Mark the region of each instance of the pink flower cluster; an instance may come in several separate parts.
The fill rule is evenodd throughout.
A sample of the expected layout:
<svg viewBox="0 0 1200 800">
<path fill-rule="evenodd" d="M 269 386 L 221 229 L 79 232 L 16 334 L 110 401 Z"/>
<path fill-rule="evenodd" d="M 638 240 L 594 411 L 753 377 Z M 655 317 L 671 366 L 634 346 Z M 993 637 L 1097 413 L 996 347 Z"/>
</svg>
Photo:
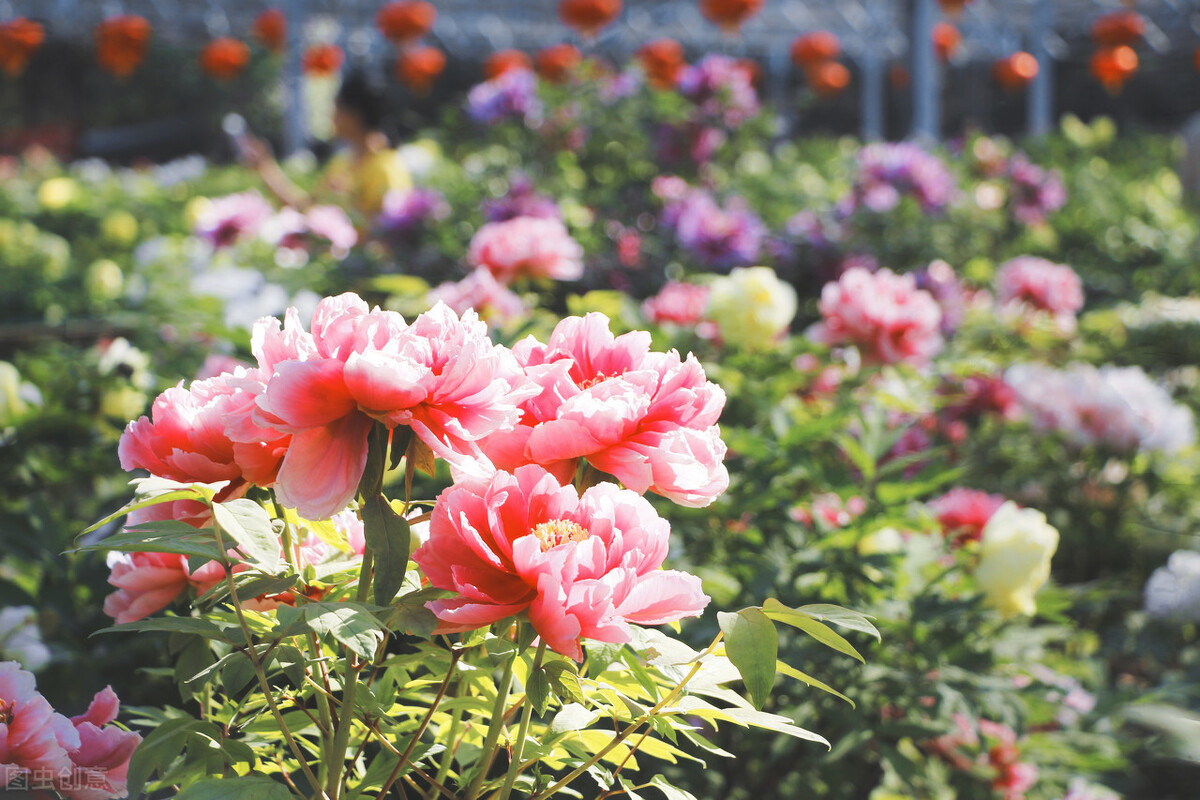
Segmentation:
<svg viewBox="0 0 1200 800">
<path fill-rule="evenodd" d="M 1076 313 L 1084 306 L 1084 294 L 1081 279 L 1070 266 L 1054 263 L 1042 258 L 1030 256 L 1022 256 L 1003 263 L 996 274 L 996 289 L 997 299 L 1001 304 L 1011 306 L 1023 306 L 1051 314 L 1060 328 L 1067 332 L 1074 330 Z"/>
<path fill-rule="evenodd" d="M 1196 440 L 1194 416 L 1188 407 L 1174 402 L 1169 394 L 1137 367 L 1092 366 L 1085 364 L 1072 364 L 1062 370 L 1034 364 L 1019 364 L 1008 369 L 1004 381 L 1014 389 L 1022 405 L 1038 429 L 1060 432 L 1068 441 L 1079 446 L 1100 445 L 1122 453 L 1137 451 L 1175 453 L 1190 447 Z"/>
<path fill-rule="evenodd" d="M 656 324 L 671 323 L 683 326 L 694 326 L 703 321 L 708 306 L 709 290 L 707 286 L 672 281 L 668 283 L 654 296 L 642 303 L 642 314 L 650 321 Z"/>
<path fill-rule="evenodd" d="M 348 505 L 362 480 L 373 426 L 406 427 L 437 456 L 449 461 L 457 483 L 438 500 L 430 542 L 415 556 L 434 585 L 461 596 L 431 604 L 446 630 L 467 630 L 527 609 L 537 631 L 558 651 L 578 658 L 580 637 L 626 642 L 629 624 L 655 624 L 698 613 L 707 601 L 693 577 L 661 570 L 669 528 L 640 495 L 650 490 L 691 508 L 708 505 L 729 486 L 718 420 L 726 398 L 694 357 L 650 351 L 651 334 L 641 331 L 614 336 L 603 314 L 563 319 L 545 345 L 530 336 L 511 350 L 493 344 L 472 310 L 459 315 L 442 303 L 408 323 L 397 313 L 368 307 L 357 295 L 346 294 L 321 301 L 306 332 L 292 308 L 284 320 L 260 319 L 251 338 L 257 365 L 169 390 L 157 400 L 152 416 L 130 423 L 120 445 L 123 466 L 178 481 L 223 483 L 218 499 L 234 498 L 252 484 L 273 489 L 279 502 L 311 520 L 327 519 Z M 213 561 L 191 572 L 184 557 L 135 552 L 114 559 L 106 610 L 120 621 L 134 620 L 165 607 L 191 586 L 201 592 L 223 576 Z M 598 484 L 580 496 L 568 483 L 585 461 L 589 471 L 611 474 L 625 485 Z M 168 515 L 202 525 L 204 507 L 152 506 L 141 520 Z M 329 556 L 316 539 L 301 545 L 300 564 Z M 351 516 L 339 524 L 361 553 L 361 525 Z M 278 595 L 253 600 L 265 609 L 296 598 Z"/>
<path fill-rule="evenodd" d="M 1036 226 L 1044 223 L 1048 214 L 1058 210 L 1064 206 L 1068 196 L 1059 170 L 1047 170 L 1034 164 L 1022 153 L 1017 153 L 1008 161 L 1008 174 L 1010 182 L 1010 202 L 1013 215 L 1017 221 L 1027 226 Z"/>
<path fill-rule="evenodd" d="M 847 270 L 838 281 L 825 284 L 818 306 L 824 320 L 809 329 L 810 339 L 831 346 L 852 344 L 858 347 L 866 360 L 875 362 L 925 364 L 942 349 L 943 341 L 940 331 L 942 312 L 934 298 L 926 291 L 918 289 L 912 275 L 898 275 L 885 268 L 873 273 L 857 267 Z"/>
<path fill-rule="evenodd" d="M 640 494 L 648 490 L 690 507 L 705 507 L 728 488 L 729 476 L 722 462 L 726 450 L 716 423 L 725 403 L 724 391 L 706 379 L 703 368 L 692 355 L 682 360 L 676 352 L 650 352 L 651 334 L 639 330 L 614 337 L 603 313 L 562 319 L 545 345 L 530 337 L 518 343 L 513 351 L 539 393 L 524 402 L 521 424 L 488 437 L 482 447 L 496 467 L 509 470 L 528 464 L 539 464 L 568 481 L 581 459 Z"/>
<path fill-rule="evenodd" d="M 578 280 L 583 274 L 582 248 L 570 235 L 561 220 L 539 217 L 520 216 L 504 221 L 487 223 L 476 232 L 468 249 L 467 260 L 474 267 L 487 269 L 500 283 L 509 284 L 520 278 L 549 278 L 557 280 Z"/>
<path fill-rule="evenodd" d="M 869 144 L 860 150 L 857 157 L 858 172 L 852 194 L 839 204 L 843 213 L 850 214 L 862 206 L 874 213 L 888 212 L 897 206 L 903 196 L 912 196 L 927 214 L 943 211 L 953 200 L 957 191 L 954 177 L 943 161 L 913 142 Z"/>
<path fill-rule="evenodd" d="M 111 725 L 119 711 L 119 699 L 109 686 L 97 694 L 84 714 L 70 718 L 60 715 L 37 690 L 34 675 L 21 669 L 17 662 L 0 662 L 0 787 L 26 788 L 34 790 L 52 790 L 70 800 L 104 800 L 126 796 L 126 778 L 130 758 L 141 741 L 142 736 Z"/>
<path fill-rule="evenodd" d="M 319 246 L 328 248 L 334 257 L 340 259 L 345 257 L 358 241 L 358 233 L 344 210 L 337 206 L 327 205 L 318 205 L 301 212 L 289 207 L 284 208 L 263 227 L 262 236 L 279 249 L 308 252 Z"/>
<path fill-rule="evenodd" d="M 464 480 L 442 493 L 435 508 L 428 542 L 412 555 L 434 587 L 457 591 L 457 597 L 428 604 L 440 620 L 439 632 L 470 631 L 527 610 L 536 630 L 551 649 L 580 661 L 580 638 L 619 643 L 630 641 L 629 624 L 655 625 L 699 614 L 708 602 L 698 578 L 682 572 L 660 569 L 668 552 L 669 526 L 638 493 L 602 482 L 581 494 L 539 466 L 529 464 L 510 473 L 500 471 L 489 480 Z"/>
<path fill-rule="evenodd" d="M 487 268 L 479 267 L 460 281 L 440 284 L 429 292 L 428 299 L 431 304 L 444 303 L 460 315 L 472 309 L 490 324 L 504 326 L 528 316 L 530 309 L 522 298 L 497 280 Z"/>
<path fill-rule="evenodd" d="M 929 751 L 955 768 L 965 772 L 990 774 L 992 789 L 1004 800 L 1023 800 L 1026 791 L 1035 785 L 1039 773 L 1036 765 L 1020 761 L 1017 733 L 1009 726 L 982 718 L 973 723 L 963 714 L 957 712 L 954 716 L 955 731 L 929 741 L 925 746 Z"/>
<path fill-rule="evenodd" d="M 742 62 L 724 55 L 710 54 L 694 65 L 688 66 L 681 70 L 676 81 L 679 93 L 695 104 L 700 115 L 707 120 L 718 121 L 731 128 L 735 128 L 759 112 L 759 104 L 751 73 Z"/>
</svg>

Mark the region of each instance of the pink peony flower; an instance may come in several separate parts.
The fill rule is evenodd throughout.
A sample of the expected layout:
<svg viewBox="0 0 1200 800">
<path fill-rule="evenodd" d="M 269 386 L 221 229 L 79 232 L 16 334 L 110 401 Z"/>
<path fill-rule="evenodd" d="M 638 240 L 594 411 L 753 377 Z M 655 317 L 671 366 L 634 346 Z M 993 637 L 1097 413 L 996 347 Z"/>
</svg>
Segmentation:
<svg viewBox="0 0 1200 800">
<path fill-rule="evenodd" d="M 256 392 L 262 384 L 262 373 L 237 367 L 234 372 L 203 380 L 194 381 L 187 390 L 181 385 L 166 390 L 154 401 L 150 418 L 144 416 L 128 424 L 120 440 L 118 451 L 122 467 L 127 470 L 144 469 L 154 475 L 182 482 L 230 483 L 218 496 L 222 500 L 238 496 L 251 484 L 266 486 L 272 485 L 289 442 L 287 435 L 257 427 L 251 420 Z"/>
<path fill-rule="evenodd" d="M 291 207 L 283 208 L 263 226 L 262 235 L 265 240 L 277 247 L 289 250 L 307 251 L 317 244 L 327 245 L 335 258 L 342 259 L 357 242 L 358 234 L 345 211 L 336 206 L 323 205 L 310 207 L 304 214 Z"/>
<path fill-rule="evenodd" d="M 558 280 L 576 280 L 583 276 L 582 249 L 559 220 L 521 216 L 500 222 L 487 223 L 476 232 L 470 244 L 467 259 L 472 266 L 487 268 L 499 282 L 507 284 L 519 278 L 552 278 Z"/>
<path fill-rule="evenodd" d="M 41 694 L 36 691 L 36 682 L 32 673 L 22 670 L 18 662 L 0 662 L 0 786 L 5 786 L 20 779 L 27 780 L 70 772 L 72 764 L 68 750 L 80 747 L 79 735 L 69 720 L 56 712 Z"/>
<path fill-rule="evenodd" d="M 110 576 L 107 581 L 118 589 L 104 599 L 104 612 L 119 624 L 137 621 L 167 607 L 186 591 L 189 585 L 189 576 L 186 559 L 183 555 L 145 552 L 127 553 L 113 553 L 109 557 Z"/>
<path fill-rule="evenodd" d="M 1074 331 L 1076 314 L 1084 306 L 1084 296 L 1082 283 L 1077 273 L 1069 266 L 1054 263 L 1042 258 L 1023 256 L 1006 261 L 998 271 L 996 277 L 997 300 L 1003 305 L 1025 305 L 1034 309 L 1049 312 L 1064 332 Z"/>
<path fill-rule="evenodd" d="M 694 326 L 703 321 L 708 306 L 709 294 L 709 287 L 672 281 L 666 284 L 657 295 L 646 300 L 642 305 L 643 315 L 652 322 L 659 324 L 666 322 L 687 326 Z"/>
<path fill-rule="evenodd" d="M 208 241 L 216 248 L 231 246 L 237 242 L 257 236 L 265 223 L 275 214 L 274 209 L 259 192 L 252 190 L 215 199 L 198 215 L 194 230 L 195 235 Z"/>
<path fill-rule="evenodd" d="M 210 353 L 196 375 L 196 380 L 204 380 L 217 377 L 223 374 L 235 372 L 238 368 L 251 369 L 251 365 L 231 355 L 219 353 Z"/>
<path fill-rule="evenodd" d="M 503 326 L 527 316 L 530 310 L 521 297 L 496 280 L 490 270 L 480 267 L 460 281 L 443 283 L 429 292 L 428 299 L 432 305 L 442 301 L 456 313 L 461 314 L 473 309 L 484 319 L 494 325 Z"/>
<path fill-rule="evenodd" d="M 983 528 L 994 513 L 1005 501 L 1004 497 L 972 489 L 957 487 L 929 503 L 929 507 L 942 527 L 944 534 L 959 543 L 968 540 L 978 541 L 981 537 Z"/>
<path fill-rule="evenodd" d="M 642 496 L 607 483 L 591 487 L 580 497 L 572 486 L 561 486 L 555 476 L 533 464 L 510 473 L 498 472 L 489 479 L 473 479 L 458 483 L 441 493 L 434 510 L 429 540 L 412 555 L 434 587 L 458 592 L 457 597 L 427 604 L 440 621 L 439 632 L 464 632 L 527 611 L 536 631 L 555 652 L 581 660 L 581 638 L 618 643 L 630 641 L 629 624 L 656 625 L 699 614 L 707 604 L 699 579 L 686 573 L 660 569 L 668 551 L 669 525 Z"/>
<path fill-rule="evenodd" d="M 293 435 L 279 471 L 276 489 L 280 501 L 310 519 L 325 519 L 343 508 L 353 496 L 366 463 L 368 433 L 376 420 L 392 428 L 406 424 L 437 455 L 466 470 L 482 455 L 477 442 L 484 437 L 515 424 L 519 416 L 517 404 L 537 389 L 526 386 L 521 368 L 509 350 L 492 344 L 485 325 L 470 311 L 460 318 L 442 303 L 417 318 L 411 327 L 395 312 L 372 310 L 356 295 L 349 293 L 321 301 L 314 314 L 311 334 L 303 331 L 293 310 L 289 310 L 285 327 L 273 318 L 257 324 L 251 344 L 264 374 L 270 375 L 253 414 L 254 424 Z"/>
<path fill-rule="evenodd" d="M 942 315 L 938 304 L 928 292 L 917 289 L 913 276 L 896 274 L 887 269 L 872 273 L 857 266 L 848 270 L 837 281 L 826 284 L 822 291 L 819 307 L 823 320 L 808 331 L 811 338 L 827 345 L 855 344 L 866 359 L 876 362 L 925 364 L 942 349 L 943 341 L 939 331 Z"/>
<path fill-rule="evenodd" d="M 111 726 L 119 711 L 119 699 L 109 686 L 96 694 L 85 714 L 70 718 L 79 739 L 79 746 L 68 751 L 73 766 L 69 775 L 60 773 L 55 782 L 55 789 L 70 800 L 104 800 L 126 796 L 126 778 L 131 756 L 143 739 L 139 734 Z"/>
<path fill-rule="evenodd" d="M 496 467 L 509 470 L 524 464 L 540 464 L 566 480 L 582 458 L 599 471 L 608 473 L 639 494 L 649 490 L 689 507 L 706 507 L 728 487 L 729 475 L 722 462 L 726 451 L 717 423 L 725 401 L 724 391 L 706 379 L 703 368 L 693 355 L 682 361 L 677 352 L 650 353 L 651 334 L 638 330 L 615 338 L 603 313 L 562 319 L 545 345 L 530 337 L 516 345 L 514 352 L 541 393 L 525 402 L 522 425 L 489 438 L 483 448 Z"/>
</svg>

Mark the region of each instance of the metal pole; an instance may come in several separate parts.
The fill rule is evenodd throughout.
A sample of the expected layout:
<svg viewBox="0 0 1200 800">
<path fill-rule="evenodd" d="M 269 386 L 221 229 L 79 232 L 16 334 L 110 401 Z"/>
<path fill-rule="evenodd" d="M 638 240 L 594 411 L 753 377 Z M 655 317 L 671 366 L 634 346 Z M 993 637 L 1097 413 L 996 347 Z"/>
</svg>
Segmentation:
<svg viewBox="0 0 1200 800">
<path fill-rule="evenodd" d="M 883 61 L 881 53 L 875 48 L 869 46 L 864 49 L 860 59 L 860 66 L 862 74 L 861 100 L 862 136 L 865 141 L 878 141 L 884 137 L 884 90 Z"/>
<path fill-rule="evenodd" d="M 1036 0 L 1033 11 L 1029 40 L 1031 53 L 1038 61 L 1038 72 L 1032 83 L 1027 99 L 1027 126 L 1029 135 L 1038 136 L 1049 132 L 1053 124 L 1053 97 L 1054 61 L 1047 45 L 1047 39 L 1053 34 L 1054 16 L 1053 0 Z"/>
<path fill-rule="evenodd" d="M 303 32 L 305 17 L 305 0 L 287 0 L 284 6 L 287 34 L 282 78 L 284 86 L 283 157 L 290 156 L 306 146 L 308 138 L 307 117 L 304 94 L 302 64 Z"/>
<path fill-rule="evenodd" d="M 913 69 L 912 84 L 914 113 L 912 131 L 912 137 L 936 141 L 940 135 L 940 76 L 933 45 L 932 36 L 936 13 L 936 0 L 914 0 L 910 47 Z"/>
</svg>

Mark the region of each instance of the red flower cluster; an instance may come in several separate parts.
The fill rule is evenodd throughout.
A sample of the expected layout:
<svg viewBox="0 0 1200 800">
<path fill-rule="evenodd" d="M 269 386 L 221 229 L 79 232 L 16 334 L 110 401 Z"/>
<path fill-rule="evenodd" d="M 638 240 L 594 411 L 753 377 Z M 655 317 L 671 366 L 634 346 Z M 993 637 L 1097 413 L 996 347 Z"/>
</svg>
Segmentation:
<svg viewBox="0 0 1200 800">
<path fill-rule="evenodd" d="M 121 15 L 108 18 L 97 25 L 94 32 L 97 60 L 101 67 L 118 77 L 128 77 L 143 63 L 152 31 L 150 24 L 145 18 L 135 15 Z"/>
<path fill-rule="evenodd" d="M 310 47 L 303 55 L 302 64 L 303 70 L 310 75 L 320 77 L 333 75 L 340 70 L 344 61 L 344 51 L 335 44 L 318 44 Z"/>
<path fill-rule="evenodd" d="M 18 17 L 0 24 L 0 69 L 10 76 L 15 76 L 23 72 L 32 56 L 44 41 L 44 30 L 41 24 L 23 17 Z"/>
<path fill-rule="evenodd" d="M 287 26 L 286 16 L 282 10 L 277 8 L 270 8 L 260 13 L 253 22 L 252 31 L 255 38 L 267 49 L 276 53 L 281 52 L 286 44 Z"/>
<path fill-rule="evenodd" d="M 529 70 L 533 69 L 533 63 L 529 56 L 520 50 L 510 49 L 496 51 L 488 56 L 483 65 L 485 75 L 488 80 L 493 80 L 512 70 L 520 69 Z"/>
<path fill-rule="evenodd" d="M 764 0 L 700 0 L 700 10 L 705 17 L 729 33 L 736 33 L 746 21 L 757 13 L 763 7 Z"/>
<path fill-rule="evenodd" d="M 574 70 L 582 63 L 583 56 L 578 48 L 568 43 L 563 43 L 544 48 L 537 53 L 534 60 L 537 73 L 544 80 L 551 83 L 562 83 L 566 81 Z"/>
<path fill-rule="evenodd" d="M 841 93 L 850 83 L 850 72 L 845 66 L 836 60 L 841 53 L 841 45 L 837 36 L 827 31 L 815 31 L 798 37 L 791 45 L 791 56 L 793 63 L 804 70 L 809 87 L 821 97 L 831 97 Z"/>
<path fill-rule="evenodd" d="M 405 49 L 398 55 L 394 68 L 397 79 L 418 94 L 424 94 L 428 92 L 439 75 L 444 71 L 446 64 L 446 57 L 443 52 L 432 46 L 416 46 Z"/>
<path fill-rule="evenodd" d="M 437 12 L 433 4 L 419 0 L 394 0 L 381 7 L 376 16 L 376 25 L 385 38 L 399 45 L 412 44 L 427 34 L 431 29 L 437 17 Z"/>
<path fill-rule="evenodd" d="M 683 46 L 677 41 L 669 38 L 662 38 L 650 42 L 642 46 L 637 52 L 636 57 L 651 86 L 660 89 L 673 89 L 680 70 L 686 65 Z"/>
<path fill-rule="evenodd" d="M 961 46 L 962 36 L 958 29 L 952 24 L 945 22 L 939 22 L 933 26 L 932 36 L 935 53 L 939 60 L 944 63 L 949 61 Z"/>
<path fill-rule="evenodd" d="M 622 11 L 623 5 L 622 0 L 561 0 L 559 7 L 559 16 L 564 23 L 586 38 L 592 38 L 616 19 Z"/>
<path fill-rule="evenodd" d="M 229 37 L 220 37 L 209 42 L 201 52 L 199 59 L 202 69 L 211 76 L 220 80 L 229 80 L 238 76 L 246 68 L 250 58 L 250 47 L 243 42 Z"/>
<path fill-rule="evenodd" d="M 1017 51 L 1004 58 L 1000 59 L 993 64 L 993 77 L 1000 86 L 1008 91 L 1020 91 L 1030 84 L 1038 74 L 1039 66 L 1036 58 L 1027 52 Z"/>
</svg>

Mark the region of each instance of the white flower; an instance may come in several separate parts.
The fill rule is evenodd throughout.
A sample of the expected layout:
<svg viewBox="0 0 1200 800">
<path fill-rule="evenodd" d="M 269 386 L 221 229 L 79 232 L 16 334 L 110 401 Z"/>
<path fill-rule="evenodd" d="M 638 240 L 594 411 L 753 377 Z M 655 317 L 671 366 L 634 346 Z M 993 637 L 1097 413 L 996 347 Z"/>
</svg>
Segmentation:
<svg viewBox="0 0 1200 800">
<path fill-rule="evenodd" d="M 415 142 L 401 146 L 397 151 L 398 156 L 414 179 L 419 180 L 428 177 L 436 166 L 441 156 L 440 148 L 435 141 L 428 139 L 422 139 Z"/>
<path fill-rule="evenodd" d="M 1200 552 L 1181 550 L 1170 555 L 1166 566 L 1156 569 L 1147 582 L 1144 590 L 1145 606 L 1147 613 L 1154 617 L 1200 622 Z"/>
<path fill-rule="evenodd" d="M 132 345 L 123 337 L 117 337 L 100 350 L 98 365 L 99 372 L 103 375 L 117 374 L 127 376 L 130 385 L 146 391 L 154 386 L 154 378 L 150 372 L 151 360 L 150 356 Z"/>
<path fill-rule="evenodd" d="M 769 347 L 786 332 L 797 311 L 797 296 L 792 286 L 778 279 L 772 268 L 760 267 L 734 268 L 727 277 L 718 278 L 712 283 L 707 316 L 718 325 L 722 340 L 729 345 L 750 348 Z"/>
<path fill-rule="evenodd" d="M 1059 532 L 1047 522 L 1044 514 L 1034 509 L 1022 509 L 1010 501 L 1001 506 L 993 515 L 983 529 L 980 551 L 980 560 L 975 572 L 976 583 L 985 595 L 988 603 L 1007 616 L 1018 614 L 1033 615 L 1036 611 L 1035 593 L 1049 578 L 1051 560 L 1059 543 Z"/>
<path fill-rule="evenodd" d="M 42 641 L 40 632 L 38 628 L 36 611 L 30 606 L 0 608 L 0 660 L 14 660 L 20 662 L 23 668 L 32 672 L 38 671 L 50 661 L 50 651 Z"/>
</svg>

